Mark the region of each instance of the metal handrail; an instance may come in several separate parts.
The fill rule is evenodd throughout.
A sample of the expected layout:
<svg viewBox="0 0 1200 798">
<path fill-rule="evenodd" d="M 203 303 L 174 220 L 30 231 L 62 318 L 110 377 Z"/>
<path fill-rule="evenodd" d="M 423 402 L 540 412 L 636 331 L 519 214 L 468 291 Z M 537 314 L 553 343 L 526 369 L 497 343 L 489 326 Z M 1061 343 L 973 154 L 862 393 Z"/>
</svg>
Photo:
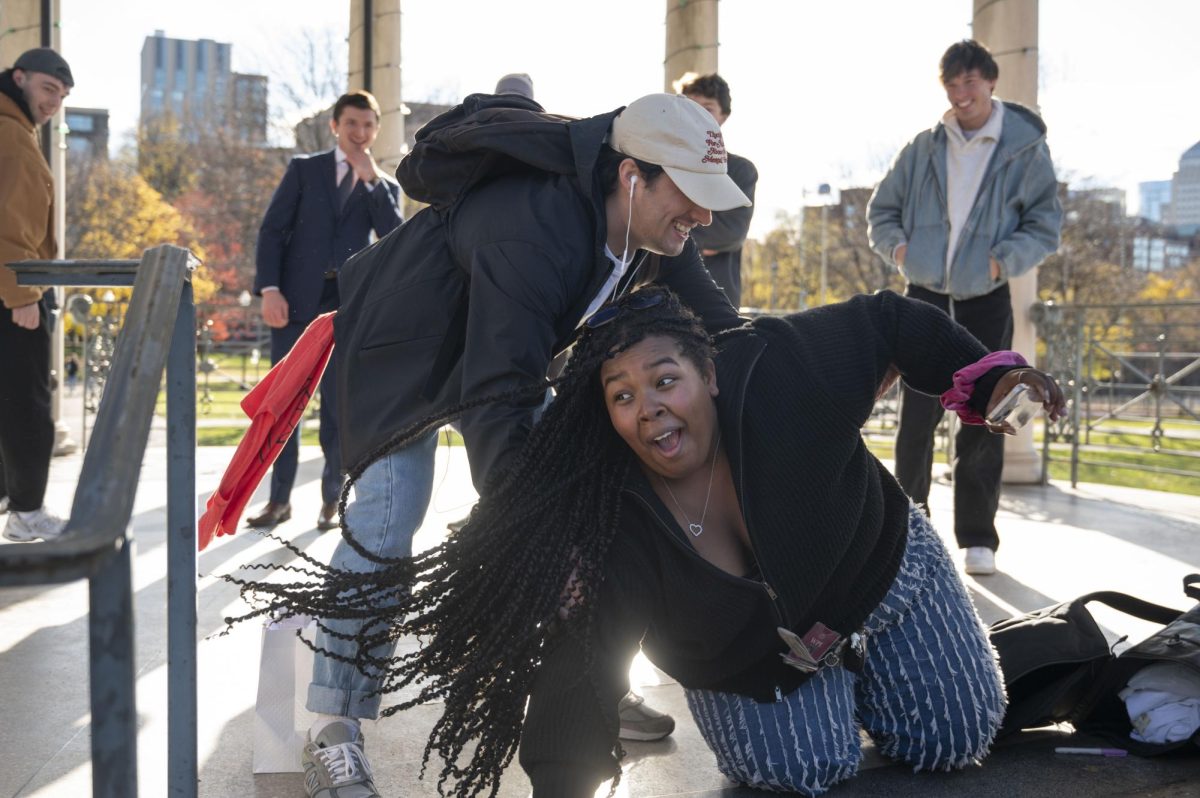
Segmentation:
<svg viewBox="0 0 1200 798">
<path fill-rule="evenodd" d="M 133 285 L 133 290 L 107 387 L 99 407 L 91 445 L 86 452 L 68 523 L 62 536 L 55 540 L 0 547 L 0 586 L 59 583 L 88 577 L 93 798 L 135 797 L 137 793 L 137 728 L 130 523 L 136 487 L 165 367 L 168 385 L 168 528 L 169 696 L 169 787 L 171 796 L 197 795 L 195 605 L 195 361 L 194 314 L 190 278 L 196 260 L 187 249 L 164 245 L 146 251 L 140 261 L 28 261 L 9 264 L 23 285 Z"/>
</svg>

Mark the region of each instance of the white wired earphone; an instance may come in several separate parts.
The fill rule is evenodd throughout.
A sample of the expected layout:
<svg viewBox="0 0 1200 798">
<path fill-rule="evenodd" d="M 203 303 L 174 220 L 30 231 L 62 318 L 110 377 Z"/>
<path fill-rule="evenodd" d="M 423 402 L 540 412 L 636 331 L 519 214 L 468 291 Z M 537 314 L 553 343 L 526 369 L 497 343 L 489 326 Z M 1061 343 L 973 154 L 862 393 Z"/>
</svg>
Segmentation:
<svg viewBox="0 0 1200 798">
<path fill-rule="evenodd" d="M 637 174 L 630 176 L 629 201 L 629 205 L 627 218 L 626 233 L 623 252 L 621 258 L 622 268 L 625 268 L 629 263 L 633 263 L 631 257 L 627 263 L 632 217 L 632 206 L 634 195 L 634 190 L 638 180 Z M 626 292 L 633 283 L 633 278 L 641 264 L 639 263 L 626 282 Z M 620 294 L 617 291 L 617 286 L 614 286 L 612 295 L 609 300 L 611 302 L 619 298 Z"/>
</svg>

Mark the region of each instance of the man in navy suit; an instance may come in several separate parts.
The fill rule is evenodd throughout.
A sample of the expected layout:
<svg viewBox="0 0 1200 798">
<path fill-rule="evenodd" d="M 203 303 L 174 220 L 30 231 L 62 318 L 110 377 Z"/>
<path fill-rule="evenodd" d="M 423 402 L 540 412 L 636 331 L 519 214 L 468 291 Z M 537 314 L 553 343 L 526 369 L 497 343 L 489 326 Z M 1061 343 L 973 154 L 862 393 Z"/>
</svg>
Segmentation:
<svg viewBox="0 0 1200 798">
<path fill-rule="evenodd" d="M 337 279 L 339 269 L 348 258 L 368 244 L 371 232 L 381 238 L 401 224 L 399 185 L 379 169 L 369 150 L 379 132 L 380 111 L 376 99 L 368 92 L 356 90 L 337 99 L 330 126 L 338 145 L 332 151 L 293 158 L 269 205 L 260 228 L 256 256 L 255 293 L 262 295 L 262 319 L 271 329 L 271 357 L 273 364 L 285 357 L 308 324 L 320 314 L 337 309 L 340 303 Z M 341 461 L 335 409 L 336 368 L 332 359 L 320 383 L 321 393 L 319 439 L 325 457 L 322 478 L 322 506 L 316 525 L 321 530 L 336 527 L 336 508 L 341 486 Z M 272 472 L 269 502 L 260 514 L 247 520 L 250 527 L 271 527 L 291 518 L 290 495 L 297 471 L 299 440 L 295 432 L 279 455 Z"/>
</svg>

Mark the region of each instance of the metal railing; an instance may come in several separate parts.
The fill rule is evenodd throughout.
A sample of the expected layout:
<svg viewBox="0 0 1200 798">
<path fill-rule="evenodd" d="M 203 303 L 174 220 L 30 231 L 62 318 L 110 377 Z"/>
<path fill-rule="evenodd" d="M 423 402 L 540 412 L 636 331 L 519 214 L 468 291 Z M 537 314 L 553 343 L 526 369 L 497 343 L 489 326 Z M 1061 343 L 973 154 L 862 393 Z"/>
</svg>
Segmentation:
<svg viewBox="0 0 1200 798">
<path fill-rule="evenodd" d="M 62 413 L 79 416 L 80 438 L 77 443 L 85 449 L 89 438 L 90 418 L 94 416 L 112 364 L 113 349 L 126 312 L 128 297 L 122 292 L 114 297 L 108 289 L 108 297 L 82 290 L 68 295 L 64 307 L 64 316 L 69 314 L 75 324 L 75 335 L 66 348 L 76 367 L 74 374 L 68 370 L 58 378 L 62 389 Z M 232 384 L 243 392 L 248 392 L 270 367 L 270 340 L 267 328 L 257 321 L 243 325 L 242 331 L 250 334 L 236 339 L 215 340 L 212 330 L 213 311 L 229 309 L 227 305 L 196 303 L 198 396 L 198 411 L 203 417 L 212 410 L 216 393 Z M 102 313 L 95 305 L 103 302 Z M 242 422 L 240 415 L 233 423 Z"/>
<path fill-rule="evenodd" d="M 1072 485 L 1078 482 L 1080 465 L 1200 478 L 1200 302 L 1077 305 L 1036 304 L 1032 312 L 1044 350 L 1043 368 L 1055 375 L 1072 401 L 1069 414 L 1059 422 L 1047 425 L 1043 441 L 1043 462 L 1069 462 Z M 1069 457 L 1056 453 L 1069 445 Z"/>
<path fill-rule="evenodd" d="M 140 261 L 30 261 L 11 264 L 20 284 L 46 286 L 134 286 L 103 395 L 64 534 L 50 541 L 0 546 L 0 586 L 61 583 L 89 579 L 89 654 L 93 798 L 137 798 L 137 725 L 130 523 L 135 492 L 165 366 L 167 399 L 168 715 L 168 789 L 170 797 L 194 798 L 198 785 L 196 621 L 195 413 L 195 317 L 190 276 L 195 260 L 188 250 L 164 244 L 146 251 Z"/>
<path fill-rule="evenodd" d="M 1054 375 L 1070 399 L 1069 414 L 1055 424 L 1045 424 L 1042 437 L 1043 480 L 1048 479 L 1052 463 L 1068 465 L 1072 484 L 1078 485 L 1081 465 L 1200 479 L 1200 302 L 1185 302 L 1067 305 L 1048 302 L 1035 305 L 1032 311 L 1039 337 L 1038 365 Z M 896 384 L 878 400 L 863 433 L 871 441 L 886 445 L 895 439 L 900 387 Z M 953 458 L 953 427 L 948 413 L 937 429 L 935 450 L 944 452 L 948 462 Z"/>
</svg>

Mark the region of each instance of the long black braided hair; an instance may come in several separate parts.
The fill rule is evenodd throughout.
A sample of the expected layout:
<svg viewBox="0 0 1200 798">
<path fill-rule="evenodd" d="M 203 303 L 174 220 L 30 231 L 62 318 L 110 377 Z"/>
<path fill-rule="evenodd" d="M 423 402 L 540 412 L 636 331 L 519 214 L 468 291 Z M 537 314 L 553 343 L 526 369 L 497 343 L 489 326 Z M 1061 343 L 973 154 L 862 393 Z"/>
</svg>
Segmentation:
<svg viewBox="0 0 1200 798">
<path fill-rule="evenodd" d="M 548 634 L 578 634 L 591 663 L 590 634 L 608 551 L 619 524 L 619 492 L 635 457 L 611 426 L 598 379 L 601 363 L 652 335 L 669 335 L 699 368 L 712 353 L 712 342 L 696 318 L 666 289 L 651 287 L 630 294 L 601 310 L 582 329 L 566 369 L 554 383 L 556 396 L 509 467 L 488 486 L 463 528 L 440 545 L 410 558 L 384 559 L 360 546 L 344 519 L 348 491 L 370 463 L 409 444 L 463 412 L 495 400 L 534 399 L 546 390 L 545 382 L 500 396 L 474 400 L 412 425 L 378 447 L 350 472 L 339 504 L 343 538 L 357 553 L 380 566 L 370 574 L 333 569 L 276 537 L 305 564 L 298 566 L 247 566 L 299 573 L 303 581 L 286 583 L 225 577 L 238 585 L 254 609 L 228 623 L 268 614 L 362 620 L 361 631 L 353 637 L 360 653 L 352 659 L 322 650 L 323 655 L 351 663 L 380 682 L 380 694 L 416 686 L 417 696 L 383 710 L 385 716 L 429 701 L 444 700 L 444 710 L 423 750 L 422 777 L 433 752 L 442 760 L 438 793 L 465 796 L 498 792 L 501 774 L 517 751 L 525 706 Z M 412 634 L 422 643 L 418 650 L 390 658 L 376 654 L 382 645 Z M 563 593 L 570 581 L 575 600 L 565 609 Z M 322 625 L 326 633 L 348 639 Z"/>
</svg>

